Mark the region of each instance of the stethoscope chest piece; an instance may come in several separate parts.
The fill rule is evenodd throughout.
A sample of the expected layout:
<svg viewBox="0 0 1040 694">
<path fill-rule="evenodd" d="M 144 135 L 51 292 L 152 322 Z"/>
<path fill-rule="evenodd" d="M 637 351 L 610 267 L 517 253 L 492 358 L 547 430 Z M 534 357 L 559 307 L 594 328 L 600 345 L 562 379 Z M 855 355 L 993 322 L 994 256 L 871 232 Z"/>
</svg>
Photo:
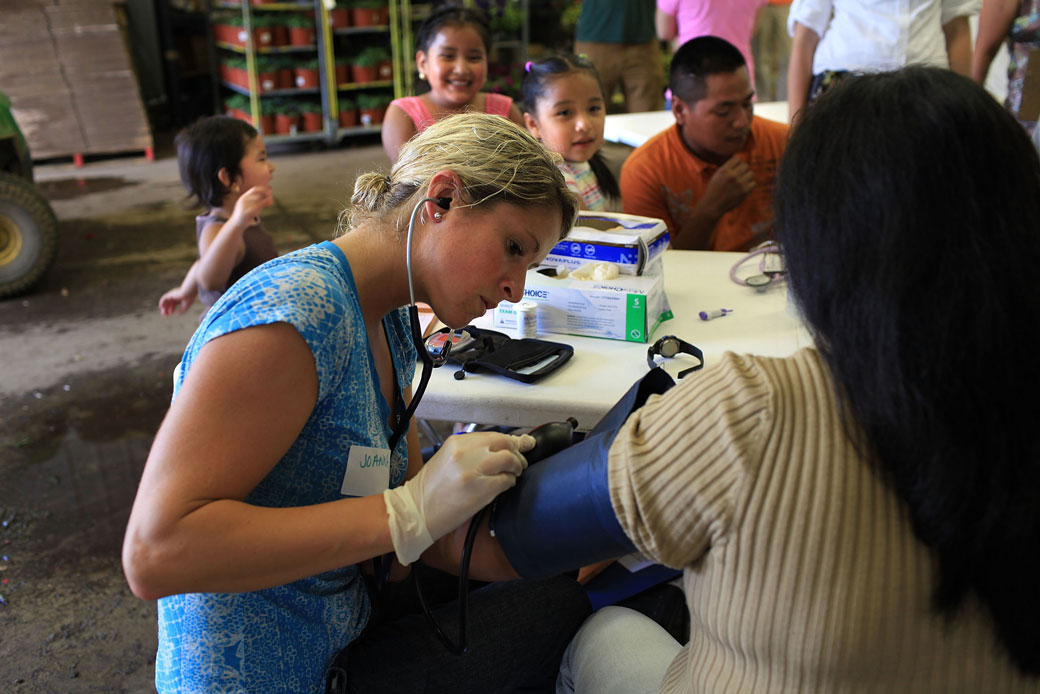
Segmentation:
<svg viewBox="0 0 1040 694">
<path fill-rule="evenodd" d="M 755 274 L 744 279 L 745 284 L 759 292 L 763 292 L 772 284 L 773 278 L 766 274 Z"/>
</svg>

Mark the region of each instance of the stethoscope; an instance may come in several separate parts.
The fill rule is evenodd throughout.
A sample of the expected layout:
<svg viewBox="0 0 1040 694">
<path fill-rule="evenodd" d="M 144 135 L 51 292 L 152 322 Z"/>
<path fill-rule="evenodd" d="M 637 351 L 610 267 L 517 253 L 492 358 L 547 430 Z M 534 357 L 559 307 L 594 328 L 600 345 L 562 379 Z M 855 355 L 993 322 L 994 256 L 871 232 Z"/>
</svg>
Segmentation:
<svg viewBox="0 0 1040 694">
<path fill-rule="evenodd" d="M 783 260 L 779 246 L 774 240 L 767 240 L 753 248 L 732 266 L 730 273 L 731 280 L 737 284 L 750 287 L 760 292 L 775 284 L 783 282 L 786 278 Z M 744 278 L 738 277 L 737 273 L 739 269 L 751 259 L 761 256 L 757 273 Z"/>
<path fill-rule="evenodd" d="M 406 239 L 406 259 L 410 304 L 408 308 L 412 340 L 422 364 L 422 370 L 419 383 L 408 406 L 401 411 L 403 403 L 398 395 L 399 402 L 395 407 L 395 427 L 389 442 L 389 448 L 392 452 L 403 435 L 425 391 L 432 374 L 432 369 L 444 364 L 450 352 L 451 340 L 447 340 L 442 348 L 432 354 L 425 344 L 422 333 L 414 291 L 411 256 L 414 225 L 424 203 L 433 202 L 444 210 L 448 210 L 451 203 L 451 197 L 425 197 L 417 203 L 410 216 Z"/>
<path fill-rule="evenodd" d="M 410 304 L 408 308 L 412 339 L 423 366 L 419 383 L 407 408 L 403 408 L 403 415 L 396 416 L 396 424 L 388 446 L 392 452 L 406 429 L 426 389 L 433 369 L 444 364 L 450 352 L 452 342 L 449 338 L 441 348 L 433 352 L 428 349 L 423 337 L 415 299 L 411 260 L 412 240 L 415 221 L 424 203 L 432 202 L 444 210 L 449 210 L 451 197 L 426 197 L 418 202 L 410 216 L 406 240 L 406 267 L 408 276 Z M 459 608 L 457 642 L 452 642 L 439 626 L 424 598 L 418 574 L 414 577 L 417 596 L 427 622 L 439 640 L 454 654 L 462 654 L 467 651 L 466 622 L 468 583 L 467 579 L 472 548 L 485 508 L 471 520 L 460 562 L 458 600 Z M 381 589 L 389 577 L 392 554 L 374 558 L 377 589 Z M 402 411 L 396 406 L 395 413 Z"/>
</svg>

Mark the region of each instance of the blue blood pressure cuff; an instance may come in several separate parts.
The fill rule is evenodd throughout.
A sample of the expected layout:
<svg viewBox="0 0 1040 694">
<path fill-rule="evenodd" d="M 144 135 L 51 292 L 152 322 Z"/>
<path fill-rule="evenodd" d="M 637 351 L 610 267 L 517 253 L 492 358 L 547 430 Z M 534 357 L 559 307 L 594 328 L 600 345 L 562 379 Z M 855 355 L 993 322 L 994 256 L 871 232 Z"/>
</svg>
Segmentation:
<svg viewBox="0 0 1040 694">
<path fill-rule="evenodd" d="M 635 548 L 620 526 L 610 501 L 608 471 L 608 453 L 618 431 L 630 414 L 641 407 L 652 394 L 664 393 L 674 385 L 672 378 L 662 369 L 653 369 L 626 393 L 583 440 L 531 466 L 519 478 L 516 486 L 499 496 L 491 510 L 490 527 L 514 569 L 524 578 L 537 579 L 555 576 L 566 571 L 633 552 Z"/>
</svg>

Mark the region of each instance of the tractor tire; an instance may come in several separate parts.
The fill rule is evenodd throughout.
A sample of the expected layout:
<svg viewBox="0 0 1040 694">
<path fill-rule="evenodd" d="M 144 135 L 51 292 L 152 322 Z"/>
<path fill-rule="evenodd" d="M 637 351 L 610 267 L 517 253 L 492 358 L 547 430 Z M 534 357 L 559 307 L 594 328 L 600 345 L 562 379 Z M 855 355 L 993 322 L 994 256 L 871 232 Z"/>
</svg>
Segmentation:
<svg viewBox="0 0 1040 694">
<path fill-rule="evenodd" d="M 31 182 L 10 174 L 0 173 L 0 298 L 6 297 L 25 292 L 43 276 L 54 258 L 57 241 L 57 220 L 48 202 Z"/>
</svg>

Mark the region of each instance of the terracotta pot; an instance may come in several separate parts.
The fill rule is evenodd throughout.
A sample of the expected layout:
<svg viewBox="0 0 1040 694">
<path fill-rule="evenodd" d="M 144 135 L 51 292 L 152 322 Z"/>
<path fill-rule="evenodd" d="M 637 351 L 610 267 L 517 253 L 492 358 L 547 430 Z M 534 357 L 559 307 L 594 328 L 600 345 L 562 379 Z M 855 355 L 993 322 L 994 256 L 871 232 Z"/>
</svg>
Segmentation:
<svg viewBox="0 0 1040 694">
<path fill-rule="evenodd" d="M 248 70 L 234 67 L 228 67 L 230 82 L 245 89 L 250 89 Z"/>
<path fill-rule="evenodd" d="M 353 82 L 362 83 L 373 82 L 377 80 L 378 74 L 378 66 L 367 66 L 351 65 L 351 71 Z"/>
<path fill-rule="evenodd" d="M 289 27 L 289 43 L 293 46 L 310 46 L 315 44 L 315 32 L 313 27 Z"/>
<path fill-rule="evenodd" d="M 295 74 L 295 86 L 298 88 L 315 88 L 319 86 L 319 69 L 303 68 L 296 67 L 294 72 Z"/>
<path fill-rule="evenodd" d="M 323 113 L 304 112 L 302 115 L 302 132 L 320 132 L 323 128 Z"/>
<path fill-rule="evenodd" d="M 275 114 L 275 132 L 278 134 L 295 134 L 295 132 L 298 127 L 298 115 Z"/>
<path fill-rule="evenodd" d="M 377 79 L 381 81 L 388 81 L 393 79 L 393 66 L 391 60 L 387 60 L 380 63 L 376 66 L 377 70 Z"/>
<path fill-rule="evenodd" d="M 265 92 L 273 91 L 278 88 L 278 78 L 276 70 L 269 72 L 260 72 L 258 75 L 258 79 L 260 91 Z"/>
<path fill-rule="evenodd" d="M 273 45 L 273 36 L 271 27 L 261 27 L 253 29 L 254 43 L 255 48 L 269 47 Z"/>
<path fill-rule="evenodd" d="M 329 11 L 329 24 L 334 29 L 342 28 L 350 26 L 350 8 L 337 8 Z"/>
<path fill-rule="evenodd" d="M 270 28 L 272 39 L 272 46 L 284 46 L 289 45 L 290 41 L 289 34 L 289 28 L 284 25 L 272 25 Z"/>
<path fill-rule="evenodd" d="M 351 21 L 353 25 L 358 27 L 365 26 L 373 26 L 384 25 L 388 23 L 388 7 L 380 8 L 353 8 L 351 11 Z"/>
<path fill-rule="evenodd" d="M 335 76 L 337 85 L 342 85 L 350 82 L 350 66 L 347 64 L 335 64 Z"/>
<path fill-rule="evenodd" d="M 275 120 L 275 116 L 271 114 L 260 116 L 260 129 L 263 134 L 270 134 L 276 132 Z"/>
<path fill-rule="evenodd" d="M 359 114 L 357 108 L 346 111 L 341 111 L 339 114 L 339 126 L 343 128 L 349 128 L 358 126 Z"/>
<path fill-rule="evenodd" d="M 291 89 L 295 87 L 295 76 L 293 68 L 279 68 L 276 74 L 276 81 L 277 89 Z"/>
<path fill-rule="evenodd" d="M 258 6 L 273 3 L 279 0 L 251 0 L 251 4 L 254 6 Z"/>
<path fill-rule="evenodd" d="M 211 28 L 215 41 L 226 43 L 231 43 L 235 32 L 235 27 L 224 24 L 213 24 Z"/>
<path fill-rule="evenodd" d="M 360 110 L 360 121 L 362 125 L 369 126 L 375 126 L 381 124 L 386 110 L 386 106 L 376 108 Z"/>
</svg>

